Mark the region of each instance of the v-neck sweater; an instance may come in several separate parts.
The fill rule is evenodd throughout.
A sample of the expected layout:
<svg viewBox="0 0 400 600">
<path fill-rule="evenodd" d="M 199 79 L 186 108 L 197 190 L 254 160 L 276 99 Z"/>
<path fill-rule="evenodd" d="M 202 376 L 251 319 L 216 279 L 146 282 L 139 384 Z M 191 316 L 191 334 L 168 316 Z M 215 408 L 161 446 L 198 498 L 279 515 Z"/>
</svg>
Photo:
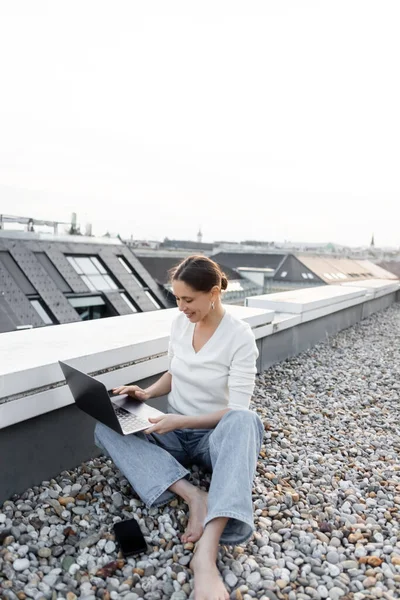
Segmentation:
<svg viewBox="0 0 400 600">
<path fill-rule="evenodd" d="M 169 412 L 186 415 L 202 415 L 225 409 L 248 409 L 254 388 L 258 352 L 253 332 L 247 323 L 226 312 L 214 333 L 197 353 L 193 347 L 193 337 L 195 324 L 190 322 L 184 314 L 180 313 L 172 323 L 169 347 L 169 371 L 172 376 L 171 392 L 168 397 Z"/>
</svg>

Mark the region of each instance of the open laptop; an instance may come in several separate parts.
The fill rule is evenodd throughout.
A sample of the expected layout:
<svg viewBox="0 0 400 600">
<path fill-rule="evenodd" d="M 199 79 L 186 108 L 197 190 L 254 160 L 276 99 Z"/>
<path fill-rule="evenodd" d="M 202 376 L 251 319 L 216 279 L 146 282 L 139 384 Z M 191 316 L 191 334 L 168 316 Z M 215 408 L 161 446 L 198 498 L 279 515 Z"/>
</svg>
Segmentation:
<svg viewBox="0 0 400 600">
<path fill-rule="evenodd" d="M 147 418 L 160 416 L 164 413 L 140 401 L 125 395 L 110 395 L 104 384 L 90 376 L 63 362 L 59 361 L 60 366 L 73 397 L 78 407 L 83 411 L 120 434 L 125 435 L 145 430 L 152 426 Z"/>
</svg>

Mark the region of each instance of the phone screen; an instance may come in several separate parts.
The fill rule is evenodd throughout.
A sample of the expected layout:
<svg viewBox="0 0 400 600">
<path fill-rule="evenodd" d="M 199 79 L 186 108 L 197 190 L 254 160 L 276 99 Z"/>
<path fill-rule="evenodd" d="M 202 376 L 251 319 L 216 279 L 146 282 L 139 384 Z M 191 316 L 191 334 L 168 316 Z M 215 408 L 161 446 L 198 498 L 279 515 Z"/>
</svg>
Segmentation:
<svg viewBox="0 0 400 600">
<path fill-rule="evenodd" d="M 114 528 L 115 535 L 123 555 L 125 556 L 129 556 L 141 553 L 147 551 L 147 545 L 136 519 L 132 518 L 132 519 L 115 523 Z"/>
</svg>

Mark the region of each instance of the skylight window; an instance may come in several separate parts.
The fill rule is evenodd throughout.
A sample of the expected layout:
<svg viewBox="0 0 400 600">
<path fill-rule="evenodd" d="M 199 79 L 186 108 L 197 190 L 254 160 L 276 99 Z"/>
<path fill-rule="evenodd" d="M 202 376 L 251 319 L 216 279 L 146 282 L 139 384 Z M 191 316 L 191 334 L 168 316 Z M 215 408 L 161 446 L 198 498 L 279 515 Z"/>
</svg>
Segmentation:
<svg viewBox="0 0 400 600">
<path fill-rule="evenodd" d="M 107 291 L 118 290 L 119 288 L 104 266 L 96 256 L 71 256 L 66 256 L 69 263 L 87 286 L 90 291 Z"/>
<path fill-rule="evenodd" d="M 48 325 L 54 324 L 56 321 L 53 319 L 44 303 L 40 300 L 35 299 L 31 299 L 30 302 L 31 306 L 33 307 L 40 317 L 45 324 Z"/>
<path fill-rule="evenodd" d="M 118 256 L 118 260 L 124 268 L 131 276 L 136 283 L 144 292 L 155 308 L 159 309 L 163 308 L 155 295 L 140 275 L 135 270 L 124 256 Z"/>
<path fill-rule="evenodd" d="M 134 314 L 135 313 L 137 312 L 137 308 L 136 308 L 128 297 L 125 293 L 120 293 L 120 295 L 121 297 L 131 310 Z"/>
<path fill-rule="evenodd" d="M 72 305 L 83 321 L 116 316 L 116 311 L 99 295 L 95 296 L 75 296 L 68 299 L 71 305 Z"/>
</svg>

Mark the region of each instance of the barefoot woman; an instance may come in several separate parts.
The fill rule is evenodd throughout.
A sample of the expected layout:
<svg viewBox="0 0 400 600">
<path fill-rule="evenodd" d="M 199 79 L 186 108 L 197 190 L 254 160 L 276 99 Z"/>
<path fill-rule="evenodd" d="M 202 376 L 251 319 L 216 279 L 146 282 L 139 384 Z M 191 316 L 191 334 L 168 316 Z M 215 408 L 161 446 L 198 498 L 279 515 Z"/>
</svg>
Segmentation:
<svg viewBox="0 0 400 600">
<path fill-rule="evenodd" d="M 256 414 L 248 409 L 254 386 L 257 352 L 254 336 L 249 326 L 226 312 L 221 302 L 221 291 L 227 288 L 227 280 L 216 263 L 204 256 L 193 256 L 184 260 L 172 273 L 172 286 L 180 312 L 172 326 L 169 351 L 169 370 L 155 384 L 144 390 L 136 386 L 122 386 L 113 391 L 129 394 L 143 401 L 168 394 L 168 413 L 151 421 L 153 425 L 143 433 L 123 437 L 100 423 L 96 427 L 96 443 L 108 453 L 147 506 L 160 506 L 170 501 L 176 493 L 189 505 L 189 522 L 181 542 L 197 542 L 196 552 L 191 564 L 195 577 L 195 600 L 224 600 L 230 597 L 220 578 L 216 564 L 219 543 L 234 545 L 246 541 L 253 532 L 252 483 L 263 435 L 262 423 Z M 194 462 L 213 472 L 209 492 L 202 492 L 186 480 L 190 472 L 185 468 Z"/>
</svg>

